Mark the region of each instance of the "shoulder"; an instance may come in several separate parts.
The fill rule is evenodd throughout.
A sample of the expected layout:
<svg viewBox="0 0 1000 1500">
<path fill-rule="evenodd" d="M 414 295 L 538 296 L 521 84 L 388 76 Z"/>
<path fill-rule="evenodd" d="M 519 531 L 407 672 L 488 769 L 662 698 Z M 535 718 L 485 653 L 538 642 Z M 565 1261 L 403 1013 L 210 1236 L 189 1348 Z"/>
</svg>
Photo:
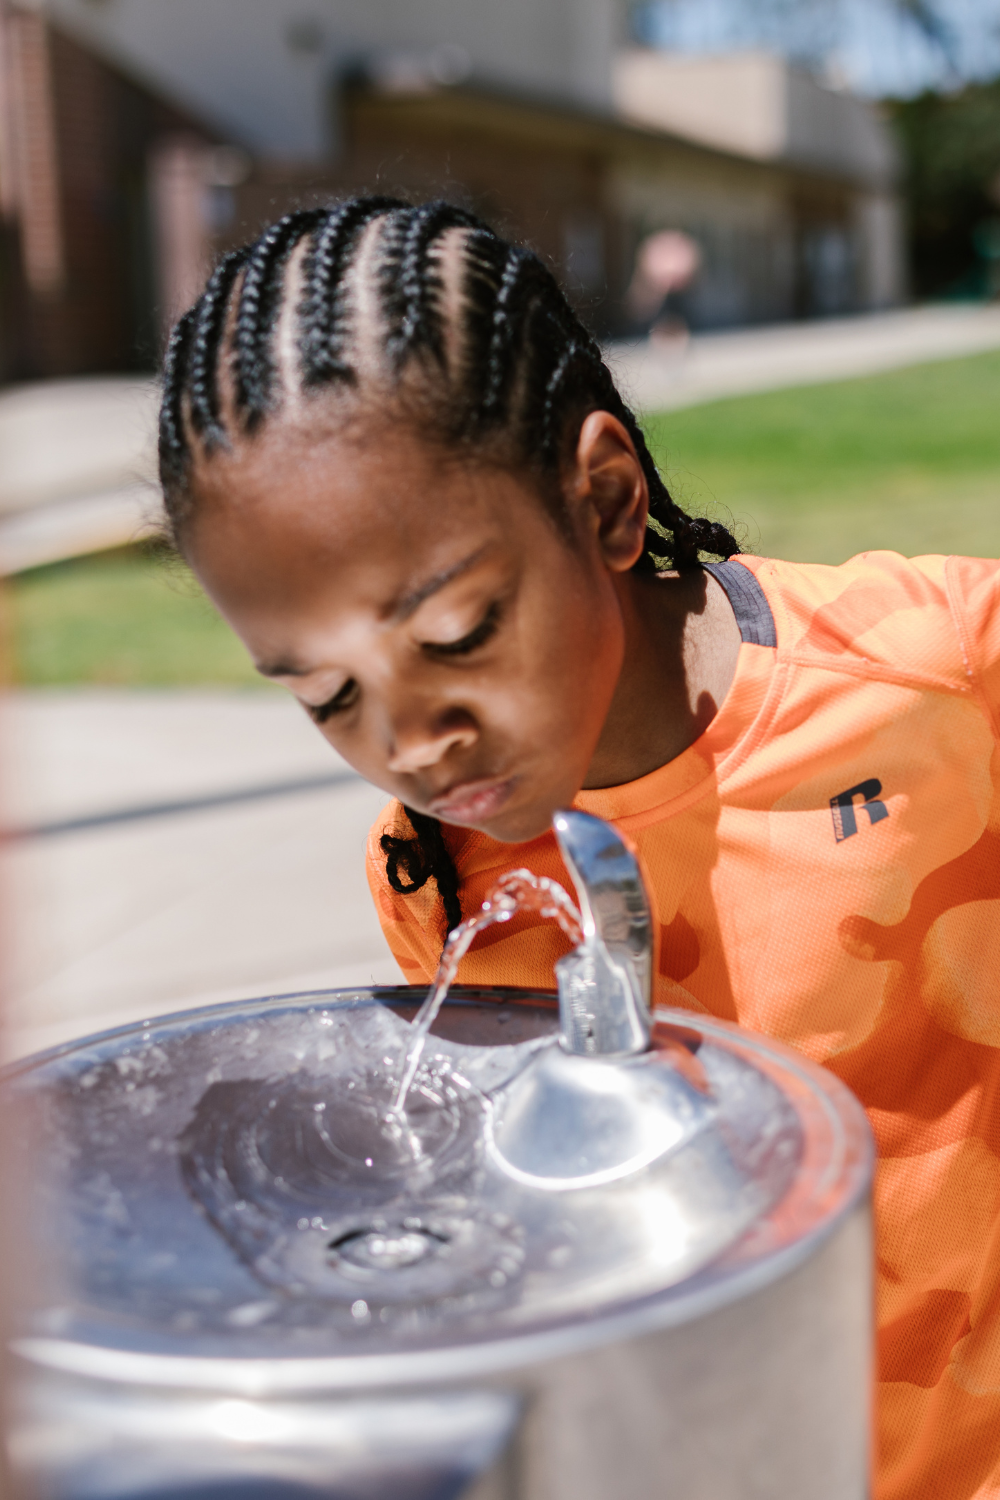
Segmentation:
<svg viewBox="0 0 1000 1500">
<path fill-rule="evenodd" d="M 962 648 L 956 610 L 956 583 L 962 593 L 962 566 L 976 560 L 929 556 L 909 559 L 888 550 L 860 554 L 837 567 L 746 557 L 738 559 L 755 574 L 774 612 L 779 652 L 801 663 L 813 662 L 827 666 L 910 674 L 942 684 L 968 687 L 968 669 Z M 997 563 L 985 565 L 995 571 Z"/>
</svg>

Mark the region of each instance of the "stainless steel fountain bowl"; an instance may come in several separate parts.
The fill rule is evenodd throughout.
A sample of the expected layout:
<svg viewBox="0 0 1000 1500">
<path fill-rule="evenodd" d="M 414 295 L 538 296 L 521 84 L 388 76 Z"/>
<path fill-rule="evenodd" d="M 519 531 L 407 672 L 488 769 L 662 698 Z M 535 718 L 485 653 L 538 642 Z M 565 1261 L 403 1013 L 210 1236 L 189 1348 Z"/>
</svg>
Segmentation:
<svg viewBox="0 0 1000 1500">
<path fill-rule="evenodd" d="M 86 1039 L 8 1068 L 2 1091 L 7 1123 L 21 1145 L 7 1212 L 21 1226 L 20 1321 L 13 1340 L 12 1459 L 25 1492 L 57 1500 L 432 1500 L 650 1500 L 860 1500 L 867 1493 L 871 1330 L 870 1133 L 861 1107 L 836 1078 L 787 1049 L 724 1023 L 678 1011 L 656 1013 L 653 1053 L 618 1064 L 581 1058 L 559 1057 L 555 997 L 516 990 L 455 990 L 443 1009 L 419 1076 L 406 1150 L 371 1134 L 372 1111 L 390 1082 L 423 991 L 404 987 L 277 997 L 193 1011 Z"/>
</svg>

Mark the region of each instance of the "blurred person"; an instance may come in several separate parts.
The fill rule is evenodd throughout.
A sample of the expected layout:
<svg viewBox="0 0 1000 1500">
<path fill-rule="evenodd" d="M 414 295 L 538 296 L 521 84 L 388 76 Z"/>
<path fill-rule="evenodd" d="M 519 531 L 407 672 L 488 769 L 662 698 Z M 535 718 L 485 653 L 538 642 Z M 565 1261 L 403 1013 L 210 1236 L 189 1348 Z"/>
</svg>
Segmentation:
<svg viewBox="0 0 1000 1500">
<path fill-rule="evenodd" d="M 866 1106 L 881 1152 L 876 1198 L 879 1298 L 878 1500 L 972 1500 L 1000 1494 L 1000 1077 L 1000 562 L 866 553 L 837 568 L 746 556 L 723 526 L 687 515 L 674 501 L 595 344 L 540 261 L 459 209 L 368 198 L 293 214 L 223 261 L 174 333 L 165 364 L 160 453 L 166 505 L 176 543 L 265 676 L 286 686 L 350 765 L 393 797 L 369 836 L 369 882 L 390 945 L 410 981 L 432 978 L 446 933 L 478 906 L 499 874 L 517 865 L 565 881 L 550 823 L 570 803 L 618 824 L 645 865 L 656 935 L 654 1001 L 734 1020 L 796 1046 L 840 1075 Z M 520 918 L 462 960 L 462 982 L 548 988 L 563 941 L 554 925 Z"/>
<path fill-rule="evenodd" d="M 650 235 L 641 242 L 636 258 L 635 268 L 626 296 L 626 308 L 639 324 L 646 325 L 649 339 L 662 347 L 683 350 L 688 341 L 689 333 L 686 321 L 674 301 L 675 295 L 690 286 L 701 266 L 701 251 L 696 241 L 683 231 L 665 230 Z"/>
</svg>

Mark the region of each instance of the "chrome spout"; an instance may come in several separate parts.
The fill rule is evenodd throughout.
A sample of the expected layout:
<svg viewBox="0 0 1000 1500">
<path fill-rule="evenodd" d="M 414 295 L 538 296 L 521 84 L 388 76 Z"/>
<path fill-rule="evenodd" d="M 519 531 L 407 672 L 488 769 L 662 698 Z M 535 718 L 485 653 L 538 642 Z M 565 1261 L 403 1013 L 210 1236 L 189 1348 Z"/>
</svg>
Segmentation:
<svg viewBox="0 0 1000 1500">
<path fill-rule="evenodd" d="M 583 938 L 579 946 L 556 964 L 560 1006 L 561 1044 L 567 1052 L 595 1056 L 630 1056 L 645 1051 L 650 1043 L 651 927 L 648 903 L 638 862 L 613 826 L 594 816 L 574 810 L 557 811 L 552 823 L 562 855 L 575 887 L 582 919 Z"/>
</svg>

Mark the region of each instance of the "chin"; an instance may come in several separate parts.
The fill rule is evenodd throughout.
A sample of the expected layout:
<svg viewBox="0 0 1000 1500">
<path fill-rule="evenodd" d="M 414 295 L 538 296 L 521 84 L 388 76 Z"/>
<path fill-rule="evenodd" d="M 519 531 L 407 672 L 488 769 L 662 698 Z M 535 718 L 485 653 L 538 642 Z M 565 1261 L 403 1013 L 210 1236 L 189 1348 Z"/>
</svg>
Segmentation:
<svg viewBox="0 0 1000 1500">
<path fill-rule="evenodd" d="M 572 799 L 567 798 L 541 808 L 511 810 L 507 815 L 501 814 L 487 824 L 477 825 L 479 831 L 500 842 L 514 844 L 530 842 L 551 831 L 553 814 L 560 807 L 567 806 Z"/>
</svg>

